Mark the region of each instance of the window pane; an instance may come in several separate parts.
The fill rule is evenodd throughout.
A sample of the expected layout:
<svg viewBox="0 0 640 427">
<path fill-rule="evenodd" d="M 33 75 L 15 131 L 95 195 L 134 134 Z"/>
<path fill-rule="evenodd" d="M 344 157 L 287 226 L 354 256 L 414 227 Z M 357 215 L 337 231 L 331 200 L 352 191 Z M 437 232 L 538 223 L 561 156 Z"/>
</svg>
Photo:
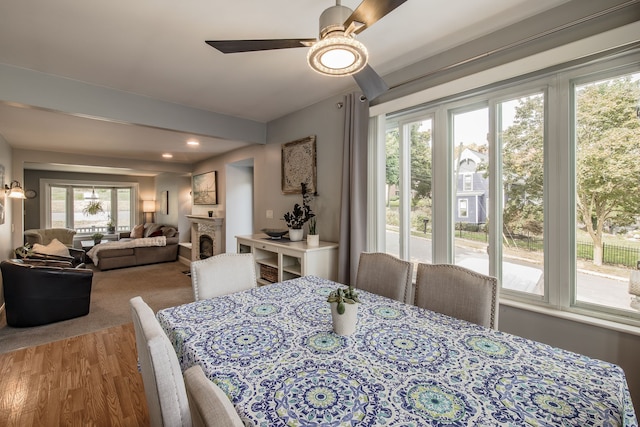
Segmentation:
<svg viewBox="0 0 640 427">
<path fill-rule="evenodd" d="M 408 124 L 410 134 L 411 200 L 410 228 L 411 232 L 409 248 L 411 260 L 417 262 L 432 263 L 432 242 L 431 238 L 432 208 L 431 188 L 432 180 L 432 120 L 428 119 Z M 418 268 L 414 267 L 414 274 Z"/>
<path fill-rule="evenodd" d="M 637 110 L 640 97 L 640 73 L 576 86 L 574 90 L 575 108 L 576 174 L 576 252 L 578 269 L 576 273 L 576 300 L 608 308 L 637 312 L 640 307 L 640 301 L 635 293 L 630 294 L 629 277 L 640 258 L 640 161 L 640 123 Z"/>
<path fill-rule="evenodd" d="M 67 189 L 64 187 L 55 187 L 51 186 L 51 196 L 50 223 L 52 228 L 67 228 Z"/>
<path fill-rule="evenodd" d="M 497 105 L 499 138 L 502 154 L 503 222 L 502 251 L 503 251 L 501 284 L 503 288 L 544 296 L 543 264 L 544 258 L 543 247 L 544 213 L 544 164 L 544 97 L 542 93 L 503 102 Z"/>
<path fill-rule="evenodd" d="M 386 154 L 386 223 L 385 252 L 395 256 L 399 256 L 399 226 L 400 178 L 400 139 L 399 130 L 397 127 L 387 131 L 385 148 Z"/>
<path fill-rule="evenodd" d="M 74 226 L 77 231 L 81 233 L 105 232 L 111 206 L 111 189 L 73 187 L 73 198 Z"/>
<path fill-rule="evenodd" d="M 427 119 L 403 124 L 400 128 L 393 128 L 387 132 L 386 149 L 386 182 L 387 186 L 386 231 L 386 252 L 395 256 L 419 262 L 431 262 L 431 226 L 432 212 L 431 193 L 432 119 Z M 409 212 L 407 224 L 403 216 L 400 212 Z M 403 179 L 407 187 L 406 191 L 402 186 Z M 403 164 L 402 158 L 407 159 Z M 402 247 L 400 242 L 405 242 Z"/>
<path fill-rule="evenodd" d="M 122 188 L 117 190 L 117 210 L 116 223 L 117 231 L 123 231 L 132 229 L 131 222 L 132 215 L 131 208 L 131 193 L 132 193 L 130 188 Z"/>
<path fill-rule="evenodd" d="M 488 127 L 488 108 L 484 107 L 476 110 L 453 114 L 453 119 L 454 163 L 453 168 L 455 193 L 453 209 L 455 228 L 455 263 L 487 275 L 489 268 L 487 251 L 488 237 L 486 230 L 486 223 L 488 219 L 489 183 L 487 171 L 488 161 L 488 145 L 487 141 Z"/>
</svg>

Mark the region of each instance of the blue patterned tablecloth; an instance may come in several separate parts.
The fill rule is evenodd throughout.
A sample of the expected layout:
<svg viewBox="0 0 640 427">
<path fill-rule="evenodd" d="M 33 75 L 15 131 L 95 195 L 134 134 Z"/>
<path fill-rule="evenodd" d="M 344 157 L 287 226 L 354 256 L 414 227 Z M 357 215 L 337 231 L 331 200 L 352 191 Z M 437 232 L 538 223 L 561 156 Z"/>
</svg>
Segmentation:
<svg viewBox="0 0 640 427">
<path fill-rule="evenodd" d="M 183 370 L 199 363 L 208 376 L 228 394 L 247 425 L 262 426 L 482 426 L 638 426 L 624 374 L 618 366 L 536 342 L 478 326 L 362 291 L 357 332 L 348 338 L 333 334 L 329 305 L 326 301 L 327 294 L 341 284 L 314 277 L 304 277 L 247 291 L 161 310 L 156 315 L 175 347 Z"/>
</svg>

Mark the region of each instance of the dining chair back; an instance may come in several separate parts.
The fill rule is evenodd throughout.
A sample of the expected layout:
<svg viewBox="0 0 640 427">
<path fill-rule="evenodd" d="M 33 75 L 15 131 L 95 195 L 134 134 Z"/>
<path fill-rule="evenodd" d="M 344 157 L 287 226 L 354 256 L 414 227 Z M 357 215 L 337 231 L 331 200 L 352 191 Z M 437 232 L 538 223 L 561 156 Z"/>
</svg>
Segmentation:
<svg viewBox="0 0 640 427">
<path fill-rule="evenodd" d="M 211 298 L 257 287 L 256 275 L 254 258 L 252 253 L 226 253 L 207 258 L 203 260 L 195 261 L 191 263 L 191 276 L 194 295 L 194 300 L 198 300 Z"/>
<path fill-rule="evenodd" d="M 244 425 L 231 402 L 225 392 L 210 380 L 206 376 L 200 365 L 195 365 L 184 372 L 184 378 L 191 411 L 192 422 L 194 427 L 243 427 Z"/>
<path fill-rule="evenodd" d="M 136 339 L 136 344 L 151 426 L 183 426 L 192 426 L 190 410 L 183 377 L 175 350 L 156 318 L 154 311 L 138 296 L 131 299 L 130 303 Z"/>
<path fill-rule="evenodd" d="M 498 328 L 498 286 L 497 279 L 460 266 L 449 264 L 428 264 L 418 263 L 417 272 L 414 305 L 494 329 Z"/>
<path fill-rule="evenodd" d="M 413 264 L 408 261 L 404 261 L 385 253 L 369 253 L 363 252 L 360 256 L 355 288 L 360 289 L 406 303 L 411 303 L 413 290 L 412 283 Z"/>
</svg>

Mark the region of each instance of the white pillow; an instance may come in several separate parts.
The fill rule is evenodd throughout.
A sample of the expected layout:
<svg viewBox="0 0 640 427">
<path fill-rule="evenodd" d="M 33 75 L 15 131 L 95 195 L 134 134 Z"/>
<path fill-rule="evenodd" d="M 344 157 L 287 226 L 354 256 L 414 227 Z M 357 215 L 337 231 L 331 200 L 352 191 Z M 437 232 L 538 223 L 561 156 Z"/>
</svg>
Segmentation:
<svg viewBox="0 0 640 427">
<path fill-rule="evenodd" d="M 48 245 L 34 244 L 33 249 L 34 252 L 44 254 L 51 255 L 66 256 L 70 256 L 69 250 L 63 243 L 58 240 L 54 238 Z"/>
</svg>

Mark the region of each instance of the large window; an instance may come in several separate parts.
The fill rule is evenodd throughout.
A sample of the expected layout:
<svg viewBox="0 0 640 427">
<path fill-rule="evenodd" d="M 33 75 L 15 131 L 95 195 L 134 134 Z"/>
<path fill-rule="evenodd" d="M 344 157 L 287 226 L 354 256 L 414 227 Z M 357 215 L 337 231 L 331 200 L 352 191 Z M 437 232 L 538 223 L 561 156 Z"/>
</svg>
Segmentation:
<svg viewBox="0 0 640 427">
<path fill-rule="evenodd" d="M 545 74 L 480 91 L 387 115 L 387 185 L 400 190 L 397 202 L 387 197 L 386 240 L 376 238 L 377 246 L 368 250 L 381 250 L 379 242 L 385 241 L 387 252 L 412 261 L 455 263 L 499 278 L 502 298 L 636 325 L 640 323 L 640 296 L 630 293 L 629 278 L 632 271 L 640 266 L 640 54 L 635 53 Z M 422 260 L 405 240 L 413 242 L 420 232 L 429 240 L 429 256 Z M 429 193 L 417 193 L 415 171 L 421 167 L 428 172 Z M 427 149 L 417 156 L 414 147 L 418 129 L 429 129 Z M 430 116 L 428 128 L 414 118 Z M 426 220 L 422 228 L 414 212 Z M 432 123 L 440 126 L 434 133 Z"/>
<path fill-rule="evenodd" d="M 45 223 L 47 227 L 59 227 L 75 229 L 79 233 L 107 232 L 111 226 L 117 231 L 125 231 L 130 230 L 136 215 L 134 202 L 137 196 L 137 184 L 122 184 L 94 183 L 90 186 L 85 183 L 42 180 L 46 196 L 44 200 L 44 209 Z"/>
</svg>

